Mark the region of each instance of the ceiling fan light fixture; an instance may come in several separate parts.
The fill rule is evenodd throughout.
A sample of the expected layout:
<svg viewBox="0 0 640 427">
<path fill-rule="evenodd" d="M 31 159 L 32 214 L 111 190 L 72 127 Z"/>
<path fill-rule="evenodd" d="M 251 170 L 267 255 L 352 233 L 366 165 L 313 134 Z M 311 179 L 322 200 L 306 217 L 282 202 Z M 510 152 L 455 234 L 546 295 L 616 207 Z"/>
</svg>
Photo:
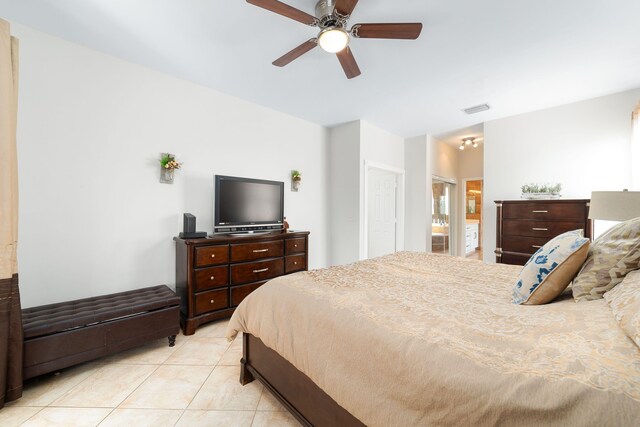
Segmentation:
<svg viewBox="0 0 640 427">
<path fill-rule="evenodd" d="M 344 29 L 337 27 L 330 27 L 321 31 L 320 35 L 318 37 L 318 43 L 323 50 L 330 53 L 336 53 L 341 51 L 349 45 L 350 38 L 348 33 Z"/>
</svg>

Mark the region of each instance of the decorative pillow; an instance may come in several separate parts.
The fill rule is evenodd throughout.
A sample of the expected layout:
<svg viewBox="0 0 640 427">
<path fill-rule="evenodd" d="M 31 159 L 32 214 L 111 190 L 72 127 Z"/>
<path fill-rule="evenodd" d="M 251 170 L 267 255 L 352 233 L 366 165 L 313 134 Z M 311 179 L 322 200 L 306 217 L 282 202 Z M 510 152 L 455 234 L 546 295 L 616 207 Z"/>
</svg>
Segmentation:
<svg viewBox="0 0 640 427">
<path fill-rule="evenodd" d="M 610 306 L 617 321 L 628 336 L 640 347 L 640 269 L 627 274 L 622 282 L 617 286 L 604 294 L 604 298 Z"/>
<path fill-rule="evenodd" d="M 610 290 L 624 279 L 625 275 L 629 272 L 640 268 L 640 217 L 619 224 L 611 228 L 608 232 L 596 239 L 592 245 L 586 262 L 574 280 L 572 288 L 573 295 L 576 302 L 600 299 L 604 293 Z"/>
<path fill-rule="evenodd" d="M 583 230 L 574 230 L 557 236 L 547 243 L 534 254 L 525 265 L 521 272 L 513 291 L 513 302 L 517 304 L 538 305 L 551 302 L 563 292 L 577 273 L 587 257 L 590 240 L 583 237 Z"/>
</svg>

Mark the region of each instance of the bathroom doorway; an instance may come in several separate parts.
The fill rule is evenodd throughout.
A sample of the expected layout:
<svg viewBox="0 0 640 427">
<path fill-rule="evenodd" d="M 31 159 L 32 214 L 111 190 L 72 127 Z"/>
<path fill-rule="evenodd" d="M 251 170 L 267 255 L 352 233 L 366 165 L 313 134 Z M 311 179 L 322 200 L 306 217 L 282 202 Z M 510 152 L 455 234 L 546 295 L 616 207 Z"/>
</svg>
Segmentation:
<svg viewBox="0 0 640 427">
<path fill-rule="evenodd" d="M 453 238 L 453 223 L 452 212 L 454 183 L 434 176 L 432 182 L 432 252 L 442 254 L 453 254 L 455 249 L 453 243 L 455 241 Z"/>
<path fill-rule="evenodd" d="M 464 253 L 466 258 L 481 260 L 483 259 L 482 244 L 483 227 L 482 218 L 483 190 L 483 179 L 466 179 L 464 182 L 465 205 L 464 203 L 465 215 L 465 246 Z"/>
</svg>

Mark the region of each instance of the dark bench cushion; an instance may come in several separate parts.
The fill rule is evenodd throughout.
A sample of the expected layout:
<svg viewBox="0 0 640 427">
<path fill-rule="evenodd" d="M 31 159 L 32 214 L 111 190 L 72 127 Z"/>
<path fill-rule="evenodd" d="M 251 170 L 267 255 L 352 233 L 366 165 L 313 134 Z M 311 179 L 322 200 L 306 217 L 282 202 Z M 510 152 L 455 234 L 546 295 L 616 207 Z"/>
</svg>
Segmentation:
<svg viewBox="0 0 640 427">
<path fill-rule="evenodd" d="M 136 314 L 179 305 L 179 297 L 165 285 L 156 286 L 113 294 L 35 307 L 22 310 L 24 333 L 25 340 L 60 332 L 71 329 L 82 327 Z"/>
</svg>

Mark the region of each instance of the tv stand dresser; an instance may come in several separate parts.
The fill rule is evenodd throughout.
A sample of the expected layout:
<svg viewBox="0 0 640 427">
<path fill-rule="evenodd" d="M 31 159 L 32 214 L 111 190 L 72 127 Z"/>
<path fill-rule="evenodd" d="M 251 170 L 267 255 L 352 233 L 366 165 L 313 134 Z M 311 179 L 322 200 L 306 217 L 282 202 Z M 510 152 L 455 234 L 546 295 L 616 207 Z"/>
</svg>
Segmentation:
<svg viewBox="0 0 640 427">
<path fill-rule="evenodd" d="M 194 239 L 173 238 L 176 243 L 176 292 L 180 297 L 181 325 L 185 335 L 192 335 L 200 325 L 215 320 L 230 317 L 240 302 L 248 295 L 267 281 L 276 277 L 308 269 L 308 231 L 290 231 L 238 236 L 230 235 L 218 235 L 206 238 Z"/>
</svg>

